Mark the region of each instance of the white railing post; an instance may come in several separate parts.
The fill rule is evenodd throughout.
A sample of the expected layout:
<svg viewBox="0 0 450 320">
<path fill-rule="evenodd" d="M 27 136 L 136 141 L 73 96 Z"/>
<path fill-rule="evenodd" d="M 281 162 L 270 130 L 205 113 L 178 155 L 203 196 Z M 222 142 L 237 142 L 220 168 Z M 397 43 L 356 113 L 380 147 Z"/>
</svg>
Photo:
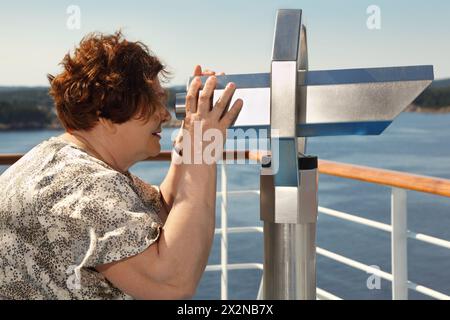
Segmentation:
<svg viewBox="0 0 450 320">
<path fill-rule="evenodd" d="M 227 237 L 228 233 L 227 224 L 227 179 L 226 166 L 225 159 L 221 166 L 221 230 L 222 228 L 221 237 L 221 300 L 228 300 L 228 271 L 227 267 L 228 261 L 228 248 Z"/>
<path fill-rule="evenodd" d="M 392 188 L 391 201 L 391 221 L 392 225 L 391 244 L 391 253 L 392 275 L 393 279 L 392 284 L 392 300 L 408 300 L 408 278 L 407 255 L 407 195 L 406 190 L 397 188 Z"/>
<path fill-rule="evenodd" d="M 264 282 L 263 280 L 264 278 L 264 276 L 262 275 L 259 288 L 258 291 L 256 300 L 262 300 L 263 298 L 264 287 L 263 289 Z"/>
</svg>

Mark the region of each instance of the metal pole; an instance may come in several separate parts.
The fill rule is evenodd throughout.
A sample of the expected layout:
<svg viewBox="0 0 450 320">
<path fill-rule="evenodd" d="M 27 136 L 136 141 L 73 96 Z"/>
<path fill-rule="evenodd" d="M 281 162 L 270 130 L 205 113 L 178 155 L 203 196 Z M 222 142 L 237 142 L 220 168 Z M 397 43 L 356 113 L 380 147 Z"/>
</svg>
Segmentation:
<svg viewBox="0 0 450 320">
<path fill-rule="evenodd" d="M 316 209 L 315 216 L 310 220 L 310 223 L 300 223 L 297 228 L 298 230 L 295 238 L 300 248 L 298 265 L 299 263 L 299 273 L 300 277 L 299 284 L 299 300 L 317 300 L 316 291 L 316 244 L 317 212 L 318 208 L 317 195 L 318 190 L 316 190 L 316 199 L 314 200 Z M 297 143 L 298 151 L 304 154 L 306 153 L 306 148 L 307 138 L 298 138 Z M 303 93 L 300 98 L 303 99 L 302 104 L 306 104 L 306 93 Z M 312 199 L 308 199 L 309 201 L 313 201 Z"/>
<path fill-rule="evenodd" d="M 392 285 L 392 296 L 393 300 L 408 300 L 408 278 L 407 255 L 407 194 L 405 189 L 392 188 L 391 201 L 391 221 L 392 225 L 391 242 L 391 252 L 392 274 L 393 278 Z"/>
<path fill-rule="evenodd" d="M 274 203 L 268 208 L 262 208 L 261 216 L 264 223 L 264 299 L 316 299 L 315 250 L 315 233 L 317 210 L 317 181 L 307 174 L 303 177 L 298 161 L 306 152 L 306 139 L 297 137 L 297 125 L 306 115 L 307 89 L 297 87 L 305 84 L 304 73 L 298 73 L 308 69 L 306 29 L 302 21 L 302 12 L 298 10 L 278 10 L 272 60 L 271 77 L 271 139 L 273 179 L 263 178 L 261 194 L 269 204 Z M 274 146 L 274 139 L 279 139 L 278 144 Z M 308 196 L 302 196 L 305 190 Z"/>
<path fill-rule="evenodd" d="M 264 223 L 264 299 L 287 300 L 316 300 L 316 214 L 309 215 L 304 212 L 297 212 L 298 216 L 306 216 L 301 219 L 300 223 L 278 223 L 274 222 L 269 219 L 263 219 Z M 297 139 L 297 148 L 299 153 L 303 154 L 306 149 L 306 139 L 302 138 Z M 271 198 L 271 194 L 266 189 L 261 191 L 266 199 Z M 271 183 L 270 178 L 264 177 L 264 188 Z M 300 202 L 297 207 L 298 211 L 306 208 Z M 308 199 L 313 205 L 317 206 L 316 199 Z M 271 206 L 270 199 L 267 206 Z M 299 179 L 304 183 L 307 181 Z M 291 204 L 295 207 L 295 202 Z"/>
<path fill-rule="evenodd" d="M 262 275 L 261 279 L 260 284 L 258 291 L 256 300 L 257 299 L 258 300 L 262 300 L 263 298 L 263 287 L 264 283 L 263 279 L 264 279 Z"/>
<path fill-rule="evenodd" d="M 264 222 L 264 295 L 264 299 L 287 300 L 294 300 L 299 299 L 297 285 L 300 279 L 298 268 L 296 264 L 296 259 L 300 254 L 298 243 L 293 239 L 296 239 L 296 224 L 280 224 L 269 222 Z"/>
<path fill-rule="evenodd" d="M 316 224 L 280 224 L 268 222 L 264 222 L 264 246 L 265 250 L 264 281 L 264 299 L 287 300 L 316 300 L 316 270 L 315 265 L 316 261 L 315 244 Z"/>
<path fill-rule="evenodd" d="M 300 253 L 298 259 L 300 280 L 299 281 L 299 300 L 316 300 L 316 241 L 315 243 L 316 235 L 316 223 L 311 223 L 309 224 L 299 224 L 297 227 L 297 236 L 296 240 L 298 244 Z"/>
</svg>

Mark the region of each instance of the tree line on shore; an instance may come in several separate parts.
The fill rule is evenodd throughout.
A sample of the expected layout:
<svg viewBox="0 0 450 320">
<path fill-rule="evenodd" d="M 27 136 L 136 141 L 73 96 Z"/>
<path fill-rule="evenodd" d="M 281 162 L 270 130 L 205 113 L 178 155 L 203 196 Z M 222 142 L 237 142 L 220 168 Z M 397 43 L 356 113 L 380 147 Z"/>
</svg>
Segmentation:
<svg viewBox="0 0 450 320">
<path fill-rule="evenodd" d="M 40 129 L 61 129 L 61 126 L 57 118 L 53 100 L 48 94 L 48 87 L 0 87 L 0 130 Z M 180 86 L 168 87 L 168 94 L 167 106 L 173 106 L 175 102 L 175 93 L 183 91 L 184 87 Z M 175 116 L 166 126 L 172 126 L 179 125 L 179 121 L 175 120 Z"/>
<path fill-rule="evenodd" d="M 450 84 L 447 86 L 438 86 L 440 85 L 430 87 L 426 90 L 415 100 L 414 104 L 420 107 L 427 109 L 435 110 L 447 107 L 450 107 Z"/>
<path fill-rule="evenodd" d="M 25 87 L 0 87 L 0 130 L 33 129 L 39 129 L 50 128 L 59 129 L 60 125 L 55 112 L 52 98 L 48 94 L 48 87 L 35 87 L 31 88 Z M 450 105 L 450 79 L 446 80 L 437 81 L 420 95 L 412 104 L 426 112 L 438 112 L 444 109 L 449 109 Z M 167 105 L 172 107 L 175 103 L 175 93 L 184 91 L 185 86 L 173 86 L 168 88 L 168 98 Z M 178 120 L 172 120 L 167 126 L 172 126 L 179 125 Z"/>
</svg>

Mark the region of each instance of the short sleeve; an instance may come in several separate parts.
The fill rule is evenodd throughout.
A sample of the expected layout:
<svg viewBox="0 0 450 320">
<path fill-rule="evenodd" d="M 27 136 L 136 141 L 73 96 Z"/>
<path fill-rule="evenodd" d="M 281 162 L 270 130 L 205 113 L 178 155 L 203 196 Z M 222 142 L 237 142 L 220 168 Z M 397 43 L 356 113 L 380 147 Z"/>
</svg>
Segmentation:
<svg viewBox="0 0 450 320">
<path fill-rule="evenodd" d="M 90 178 L 78 185 L 72 194 L 67 195 L 52 208 L 50 217 L 42 219 L 48 224 L 48 235 L 51 241 L 64 253 L 71 252 L 70 256 L 73 263 L 78 268 L 95 266 L 121 260 L 141 253 L 158 239 L 162 225 L 161 221 L 156 211 L 157 205 L 147 205 L 136 191 L 132 182 L 128 177 L 119 173 L 94 173 Z"/>
</svg>

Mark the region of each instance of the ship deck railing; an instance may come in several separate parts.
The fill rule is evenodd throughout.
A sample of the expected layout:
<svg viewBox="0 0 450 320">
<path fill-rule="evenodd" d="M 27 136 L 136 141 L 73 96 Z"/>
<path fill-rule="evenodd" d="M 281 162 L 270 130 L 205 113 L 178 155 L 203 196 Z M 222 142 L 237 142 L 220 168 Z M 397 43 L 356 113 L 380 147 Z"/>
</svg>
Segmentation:
<svg viewBox="0 0 450 320">
<path fill-rule="evenodd" d="M 450 198 L 450 180 L 395 171 L 322 160 L 318 162 L 320 174 L 385 186 L 391 189 L 391 224 L 386 224 L 345 212 L 322 207 L 318 208 L 319 214 L 332 217 L 391 234 L 391 273 L 330 251 L 324 248 L 317 247 L 317 254 L 347 266 L 378 277 L 392 283 L 392 300 L 407 300 L 409 290 L 414 290 L 428 297 L 440 300 L 450 300 L 450 295 L 433 289 L 412 281 L 408 280 L 408 253 L 407 249 L 408 239 L 423 242 L 433 246 L 450 249 L 450 241 L 425 234 L 412 231 L 407 229 L 407 191 L 412 191 Z M 263 264 L 254 262 L 242 263 L 228 263 L 228 235 L 243 233 L 263 233 L 263 228 L 259 226 L 227 227 L 228 210 L 227 209 L 228 197 L 237 194 L 252 194 L 259 195 L 259 190 L 247 190 L 229 191 L 227 187 L 227 164 L 222 164 L 220 168 L 221 172 L 221 188 L 217 195 L 221 200 L 220 221 L 222 226 L 215 229 L 215 235 L 220 236 L 221 250 L 220 264 L 206 266 L 206 272 L 220 272 L 221 300 L 228 300 L 228 271 L 237 270 L 259 270 L 263 272 Z M 224 154 L 224 158 L 229 159 L 240 156 L 253 161 L 260 162 L 264 153 L 258 152 L 244 151 Z M 0 154 L 0 165 L 11 165 L 23 156 L 22 154 Z M 321 300 L 341 300 L 341 297 L 317 287 L 317 298 Z M 163 151 L 156 157 L 148 159 L 148 161 L 170 161 L 171 155 L 170 151 Z M 256 299 L 262 299 L 263 282 L 262 277 Z"/>
</svg>

